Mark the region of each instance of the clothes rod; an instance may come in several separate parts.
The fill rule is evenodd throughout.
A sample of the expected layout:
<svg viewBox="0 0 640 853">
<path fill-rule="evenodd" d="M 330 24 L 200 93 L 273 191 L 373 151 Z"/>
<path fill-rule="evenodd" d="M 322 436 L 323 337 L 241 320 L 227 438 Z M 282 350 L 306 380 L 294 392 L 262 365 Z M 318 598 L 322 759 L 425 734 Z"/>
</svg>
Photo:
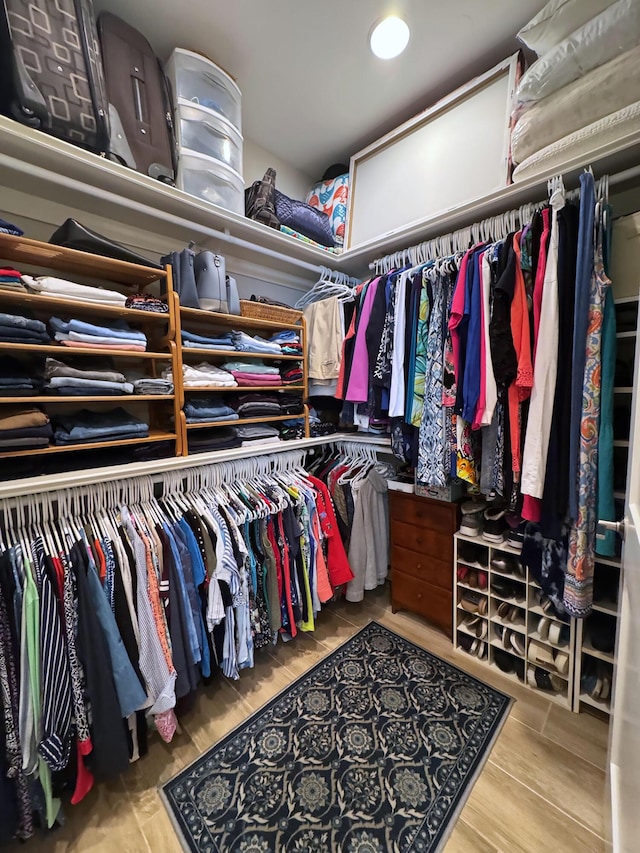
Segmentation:
<svg viewBox="0 0 640 853">
<path fill-rule="evenodd" d="M 268 257 L 278 261 L 318 275 L 330 268 L 325 265 L 313 264 L 220 231 L 198 224 L 196 238 L 207 237 Z M 19 161 L 12 157 L 0 155 L 0 163 L 13 171 L 23 172 L 44 181 L 87 194 L 86 184 L 76 179 Z M 149 206 L 126 197 L 121 197 L 110 191 L 94 186 L 91 190 L 92 197 L 124 207 L 143 215 L 149 215 Z M 156 207 L 153 215 L 168 223 L 187 230 L 195 227 L 187 220 Z"/>
<path fill-rule="evenodd" d="M 104 482 L 135 478 L 139 476 L 151 476 L 229 461 L 311 448 L 336 442 L 370 443 L 378 452 L 389 452 L 390 441 L 383 437 L 363 436 L 356 433 L 336 433 L 331 435 L 314 438 L 306 438 L 282 442 L 278 444 L 239 448 L 158 460 L 68 472 L 60 474 L 39 476 L 8 481 L 0 483 L 0 499 L 7 499 L 27 495 L 35 495 L 80 486 L 91 485 L 97 482 Z"/>
<path fill-rule="evenodd" d="M 438 238 L 424 241 L 391 253 L 376 259 L 369 264 L 369 270 L 375 270 L 398 257 L 402 255 L 419 249 L 427 243 L 436 242 Z M 609 187 L 627 183 L 636 178 L 640 177 L 640 166 L 635 166 L 630 168 L 608 176 Z M 518 216 L 521 211 L 532 205 L 526 203 L 518 208 L 506 210 L 484 221 L 494 220 L 511 215 Z M 479 221 L 474 223 L 460 228 L 453 232 L 451 234 L 458 234 L 466 230 L 471 230 L 479 226 Z M 447 233 L 440 235 L 440 240 L 451 235 Z"/>
</svg>

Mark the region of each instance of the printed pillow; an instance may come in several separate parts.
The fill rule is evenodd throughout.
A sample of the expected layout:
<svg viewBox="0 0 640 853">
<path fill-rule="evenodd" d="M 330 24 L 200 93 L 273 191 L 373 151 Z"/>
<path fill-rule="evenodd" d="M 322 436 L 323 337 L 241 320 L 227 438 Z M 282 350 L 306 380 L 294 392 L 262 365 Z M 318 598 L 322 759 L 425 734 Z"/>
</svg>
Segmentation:
<svg viewBox="0 0 640 853">
<path fill-rule="evenodd" d="M 312 187 L 306 199 L 307 204 L 326 213 L 329 217 L 332 232 L 337 247 L 342 247 L 344 243 L 349 183 L 349 174 L 347 173 L 330 180 L 320 182 Z"/>
</svg>

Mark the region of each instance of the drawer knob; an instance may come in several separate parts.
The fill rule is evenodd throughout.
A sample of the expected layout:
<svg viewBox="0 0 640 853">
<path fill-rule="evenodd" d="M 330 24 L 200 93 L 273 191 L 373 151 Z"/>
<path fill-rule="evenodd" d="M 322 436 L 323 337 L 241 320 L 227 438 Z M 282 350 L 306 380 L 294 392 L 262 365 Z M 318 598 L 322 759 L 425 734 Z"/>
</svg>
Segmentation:
<svg viewBox="0 0 640 853">
<path fill-rule="evenodd" d="M 417 592 L 417 598 L 418 600 L 422 599 L 423 595 L 420 591 L 418 594 Z"/>
<path fill-rule="evenodd" d="M 420 563 L 418 563 L 416 567 L 417 569 L 421 569 L 422 568 L 422 564 Z"/>
<path fill-rule="evenodd" d="M 416 539 L 416 543 L 420 545 L 424 542 L 423 541 L 422 537 L 417 537 Z"/>
</svg>

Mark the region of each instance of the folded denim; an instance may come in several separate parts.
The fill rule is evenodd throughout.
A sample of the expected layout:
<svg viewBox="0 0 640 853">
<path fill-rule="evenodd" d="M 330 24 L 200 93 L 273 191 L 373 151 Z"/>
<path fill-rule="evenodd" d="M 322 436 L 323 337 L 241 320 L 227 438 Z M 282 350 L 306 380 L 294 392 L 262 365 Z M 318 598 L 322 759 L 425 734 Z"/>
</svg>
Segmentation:
<svg viewBox="0 0 640 853">
<path fill-rule="evenodd" d="M 132 329 L 125 321 L 115 320 L 111 326 L 100 326 L 83 321 L 74 319 L 68 321 L 64 321 L 52 316 L 49 322 L 54 331 L 68 334 L 75 333 L 99 338 L 104 337 L 109 339 L 120 338 L 126 342 L 133 341 L 140 343 L 146 344 L 147 338 L 142 332 Z"/>
<path fill-rule="evenodd" d="M 104 412 L 96 412 L 84 409 L 73 414 L 60 416 L 55 419 L 56 436 L 67 437 L 69 441 L 115 436 L 126 434 L 131 437 L 138 435 L 148 434 L 148 425 L 119 406 L 118 408 Z"/>
<path fill-rule="evenodd" d="M 243 406 L 238 407 L 237 411 L 240 416 L 248 418 L 250 417 L 271 416 L 277 417 L 282 413 L 279 406 L 271 404 L 246 404 Z"/>
<path fill-rule="evenodd" d="M 187 402 L 184 407 L 185 416 L 202 417 L 206 416 L 215 417 L 220 417 L 235 414 L 235 410 L 220 401 L 219 403 L 214 399 L 210 401 L 196 398 Z"/>
<path fill-rule="evenodd" d="M 58 446 L 66 445 L 85 444 L 96 442 L 107 442 L 111 441 L 115 442 L 148 437 L 148 430 L 141 432 L 132 430 L 128 432 L 117 433 L 98 433 L 80 438 L 71 438 L 68 434 L 63 431 L 55 430 L 53 440 L 54 444 Z"/>
<path fill-rule="evenodd" d="M 55 340 L 63 342 L 66 341 L 79 342 L 89 346 L 99 345 L 116 347 L 120 346 L 135 347 L 143 351 L 146 349 L 146 343 L 136 339 L 113 338 L 87 335 L 74 332 L 65 333 L 59 332 L 55 332 Z"/>
<path fill-rule="evenodd" d="M 186 416 L 186 420 L 187 424 L 212 423 L 233 421 L 239 419 L 239 415 L 235 412 L 232 411 L 229 415 L 209 416 L 205 415 L 195 416 Z"/>
<path fill-rule="evenodd" d="M 116 382 L 65 376 L 59 377 L 52 377 L 49 381 L 47 388 L 56 389 L 60 387 L 76 387 L 79 389 L 87 389 L 84 393 L 92 393 L 92 390 L 101 389 L 118 392 L 124 394 L 133 394 L 133 385 L 127 381 L 120 382 Z"/>
<path fill-rule="evenodd" d="M 118 292 L 102 288 L 78 284 L 49 276 L 33 277 L 24 274 L 21 279 L 31 291 L 70 300 L 79 300 L 87 302 L 124 306 L 126 302 L 126 297 Z"/>
<path fill-rule="evenodd" d="M 231 334 L 227 333 L 222 335 L 214 335 L 204 336 L 182 329 L 181 334 L 183 343 L 190 342 L 195 344 L 228 345 L 232 345 L 233 343 Z"/>
<path fill-rule="evenodd" d="M 34 319 L 24 317 L 20 315 L 16 315 L 4 313 L 0 313 L 0 327 L 8 327 L 24 329 L 41 334 L 47 332 L 46 325 L 41 321 Z"/>
<path fill-rule="evenodd" d="M 0 439 L 5 440 L 16 438 L 48 438 L 52 436 L 53 432 L 51 425 L 48 423 L 40 426 L 26 427 L 0 430 Z"/>
<path fill-rule="evenodd" d="M 58 386 L 54 388 L 44 387 L 44 393 L 53 396 L 58 396 L 81 397 L 85 396 L 106 397 L 116 397 L 125 395 L 122 391 L 117 389 L 94 388 L 88 387 L 84 388 L 80 388 L 76 386 Z"/>
<path fill-rule="evenodd" d="M 282 330 L 282 331 L 274 333 L 269 340 L 276 343 L 291 342 L 299 342 L 299 334 L 291 330 Z"/>
<path fill-rule="evenodd" d="M 46 379 L 51 379 L 55 377 L 63 377 L 112 382 L 125 382 L 126 378 L 124 374 L 111 370 L 106 369 L 102 370 L 96 369 L 80 369 L 71 366 L 54 358 L 46 358 L 44 373 Z"/>
<path fill-rule="evenodd" d="M 243 332 L 232 331 L 232 339 L 234 344 L 239 351 L 250 352 L 281 355 L 281 349 L 279 345 L 262 339 L 257 336 L 252 337 Z"/>
<path fill-rule="evenodd" d="M 258 374 L 279 375 L 279 369 L 273 366 L 264 364 L 257 361 L 251 361 L 233 360 L 225 362 L 221 365 L 223 369 L 231 372 L 238 371 L 253 374 Z"/>
<path fill-rule="evenodd" d="M 0 326 L 0 340 L 7 342 L 43 344 L 49 343 L 51 339 L 49 335 L 46 331 L 41 333 L 16 327 L 6 326 Z"/>
<path fill-rule="evenodd" d="M 184 341 L 182 346 L 186 348 L 201 349 L 215 351 L 234 352 L 236 351 L 234 346 L 230 344 L 205 344 L 188 341 Z"/>
</svg>

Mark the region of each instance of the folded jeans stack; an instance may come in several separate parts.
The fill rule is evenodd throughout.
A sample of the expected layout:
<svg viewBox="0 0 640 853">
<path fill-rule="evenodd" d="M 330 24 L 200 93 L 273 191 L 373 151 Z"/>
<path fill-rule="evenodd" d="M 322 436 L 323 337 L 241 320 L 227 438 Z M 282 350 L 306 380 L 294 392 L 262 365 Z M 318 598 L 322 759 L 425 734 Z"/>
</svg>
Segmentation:
<svg viewBox="0 0 640 853">
<path fill-rule="evenodd" d="M 143 293 L 137 293 L 126 298 L 125 307 L 128 309 L 132 309 L 146 311 L 152 313 L 158 313 L 165 314 L 169 313 L 169 307 L 167 303 L 149 294 Z"/>
<path fill-rule="evenodd" d="M 281 347 L 277 343 L 273 343 L 264 339 L 259 336 L 252 336 L 240 331 L 233 331 L 231 334 L 234 345 L 237 350 L 250 353 L 281 355 L 282 353 Z"/>
<path fill-rule="evenodd" d="M 50 338 L 45 324 L 38 320 L 16 315 L 4 313 L 0 313 L 0 341 L 5 342 L 19 344 L 46 344 L 50 343 Z"/>
<path fill-rule="evenodd" d="M 8 267 L 6 268 L 0 268 L 0 290 L 19 292 L 26 292 L 26 289 L 21 280 L 21 273 L 13 268 Z"/>
<path fill-rule="evenodd" d="M 112 441 L 116 442 L 128 439 L 149 437 L 149 426 L 119 406 L 118 408 L 104 412 L 97 412 L 85 409 L 69 415 L 62 415 L 55 418 L 54 445 L 69 445 L 93 442 Z"/>
<path fill-rule="evenodd" d="M 78 284 L 68 281 L 48 276 L 34 277 L 27 275 L 22 275 L 22 281 L 29 291 L 45 296 L 72 301 L 88 302 L 94 304 L 102 304 L 121 307 L 125 307 L 126 297 L 121 293 L 104 288 Z"/>
<path fill-rule="evenodd" d="M 197 365 L 183 365 L 183 383 L 185 388 L 230 387 L 237 387 L 237 383 L 233 376 L 228 372 L 216 366 L 204 362 Z M 173 381 L 172 373 L 171 369 L 167 368 L 162 375 L 166 380 Z"/>
<path fill-rule="evenodd" d="M 232 420 L 236 420 L 240 417 L 235 410 L 226 405 L 221 397 L 196 397 L 188 400 L 184 407 L 185 414 L 187 423 L 191 424 L 196 423 L 212 423 Z"/>
<path fill-rule="evenodd" d="M 45 365 L 45 377 L 47 381 L 44 390 L 50 393 L 65 396 L 119 396 L 133 393 L 133 385 L 127 381 L 124 375 L 110 369 L 82 369 L 70 366 L 54 358 L 47 358 Z"/>
<path fill-rule="evenodd" d="M 43 383 L 42 374 L 42 361 L 25 362 L 8 355 L 3 355 L 0 359 L 0 396 L 32 396 L 39 393 Z"/>
<path fill-rule="evenodd" d="M 38 408 L 15 407 L 7 408 L 0 414 L 0 452 L 47 448 L 53 433 L 48 416 Z"/>
<path fill-rule="evenodd" d="M 195 452 L 208 452 L 241 447 L 241 441 L 238 437 L 236 428 L 228 427 L 220 427 L 209 430 L 205 429 L 190 431 L 188 438 L 188 448 L 190 453 Z"/>
<path fill-rule="evenodd" d="M 98 348 L 140 352 L 146 351 L 147 343 L 146 336 L 141 332 L 133 329 L 124 321 L 114 321 L 111 326 L 99 326 L 79 320 L 64 321 L 56 317 L 51 317 L 50 325 L 54 332 L 55 340 L 70 348 Z"/>
<path fill-rule="evenodd" d="M 182 345 L 187 348 L 192 348 L 218 350 L 233 352 L 235 348 L 232 338 L 231 333 L 205 336 L 184 330 L 181 331 Z"/>
</svg>

